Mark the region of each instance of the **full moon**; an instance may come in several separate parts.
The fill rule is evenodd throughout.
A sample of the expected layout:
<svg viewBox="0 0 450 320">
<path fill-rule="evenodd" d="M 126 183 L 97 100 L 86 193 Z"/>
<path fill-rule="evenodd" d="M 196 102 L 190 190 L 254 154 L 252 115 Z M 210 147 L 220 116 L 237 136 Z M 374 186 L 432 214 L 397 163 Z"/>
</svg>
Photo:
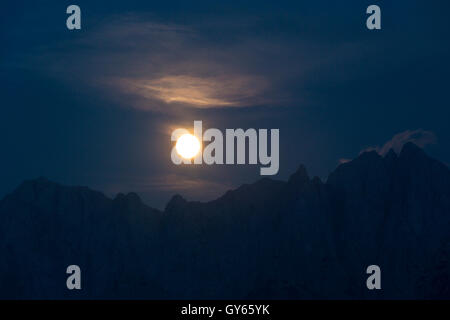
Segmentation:
<svg viewBox="0 0 450 320">
<path fill-rule="evenodd" d="M 177 141 L 176 146 L 176 150 L 178 154 L 182 157 L 186 159 L 190 159 L 197 155 L 200 149 L 200 143 L 198 139 L 193 135 L 191 134 L 183 134 Z"/>
</svg>

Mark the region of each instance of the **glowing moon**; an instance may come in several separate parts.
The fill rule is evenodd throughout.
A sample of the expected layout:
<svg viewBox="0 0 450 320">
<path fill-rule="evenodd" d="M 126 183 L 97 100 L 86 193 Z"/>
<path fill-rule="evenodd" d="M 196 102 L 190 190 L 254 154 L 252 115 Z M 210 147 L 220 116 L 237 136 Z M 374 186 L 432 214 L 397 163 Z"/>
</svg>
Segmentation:
<svg viewBox="0 0 450 320">
<path fill-rule="evenodd" d="M 183 134 L 177 141 L 176 146 L 176 150 L 178 154 L 182 157 L 186 159 L 190 159 L 196 156 L 197 154 L 200 150 L 200 143 L 199 141 L 194 135 L 190 134 Z"/>
</svg>

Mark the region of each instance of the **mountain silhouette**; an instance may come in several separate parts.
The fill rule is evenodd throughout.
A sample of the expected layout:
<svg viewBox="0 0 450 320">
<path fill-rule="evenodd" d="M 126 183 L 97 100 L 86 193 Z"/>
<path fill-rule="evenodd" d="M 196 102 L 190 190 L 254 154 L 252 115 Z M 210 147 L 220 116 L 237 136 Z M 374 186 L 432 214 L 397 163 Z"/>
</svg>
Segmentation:
<svg viewBox="0 0 450 320">
<path fill-rule="evenodd" d="M 163 211 L 147 207 L 135 193 L 117 195 L 113 200 L 86 187 L 66 187 L 42 178 L 26 181 L 0 202 L 0 298 L 17 299 L 129 298 L 146 299 L 407 299 L 450 298 L 450 171 L 447 166 L 429 157 L 413 143 L 406 143 L 398 156 L 392 149 L 384 158 L 374 151 L 362 153 L 359 157 L 338 167 L 324 184 L 318 177 L 310 178 L 303 165 L 285 182 L 264 178 L 254 183 L 229 191 L 218 199 L 205 203 L 187 201 L 179 195 L 174 196 Z M 66 267 L 73 264 L 79 265 L 82 271 L 82 290 L 67 290 L 66 285 Z M 367 290 L 368 265 L 378 265 L 381 269 L 381 290 Z"/>
</svg>

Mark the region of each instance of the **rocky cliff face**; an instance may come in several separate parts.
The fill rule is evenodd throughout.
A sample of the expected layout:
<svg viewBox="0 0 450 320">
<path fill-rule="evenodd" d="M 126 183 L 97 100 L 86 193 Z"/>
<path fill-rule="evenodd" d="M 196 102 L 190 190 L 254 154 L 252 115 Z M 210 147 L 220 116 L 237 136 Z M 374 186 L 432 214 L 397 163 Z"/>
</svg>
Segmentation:
<svg viewBox="0 0 450 320">
<path fill-rule="evenodd" d="M 114 200 L 87 188 L 62 186 L 44 179 L 27 181 L 0 202 L 0 298 L 266 298 L 450 298 L 450 171 L 446 166 L 428 156 L 414 144 L 406 144 L 398 157 L 393 151 L 382 157 L 374 152 L 364 153 L 354 160 L 338 167 L 324 184 L 317 178 L 310 179 L 302 165 L 286 182 L 264 179 L 228 192 L 219 199 L 207 203 L 189 202 L 177 195 L 173 197 L 163 212 L 147 207 L 136 194 L 118 195 Z M 77 263 L 82 269 L 82 290 L 75 292 L 66 289 L 66 266 Z M 372 264 L 380 265 L 382 273 L 382 290 L 369 291 L 366 287 L 366 267 Z"/>
</svg>

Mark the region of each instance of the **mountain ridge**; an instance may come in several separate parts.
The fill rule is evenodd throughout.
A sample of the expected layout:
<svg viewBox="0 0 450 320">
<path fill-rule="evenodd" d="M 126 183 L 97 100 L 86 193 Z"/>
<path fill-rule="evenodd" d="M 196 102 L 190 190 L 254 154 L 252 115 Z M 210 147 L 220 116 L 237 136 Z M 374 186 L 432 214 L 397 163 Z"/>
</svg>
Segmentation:
<svg viewBox="0 0 450 320">
<path fill-rule="evenodd" d="M 324 183 L 317 177 L 310 178 L 303 164 L 285 181 L 263 178 L 252 184 L 243 185 L 209 202 L 188 201 L 176 194 L 162 211 L 146 206 L 136 193 L 120 194 L 111 199 L 86 187 L 66 187 L 42 178 L 27 180 L 0 202 L 0 254 L 6 258 L 0 261 L 0 298 L 90 298 L 202 299 L 219 298 L 305 299 L 442 298 L 450 297 L 450 170 L 438 161 L 431 158 L 414 144 L 405 144 L 399 155 L 389 151 L 384 157 L 375 152 L 362 153 L 359 157 L 336 168 Z M 65 267 L 75 263 L 83 269 L 84 289 L 77 293 L 65 289 Z M 379 265 L 382 271 L 382 290 L 367 291 L 365 269 L 372 264 Z"/>
<path fill-rule="evenodd" d="M 450 170 L 447 165 L 427 156 L 423 150 L 412 142 L 407 142 L 401 150 L 399 155 L 392 149 L 384 156 L 379 155 L 376 151 L 372 150 L 363 152 L 356 158 L 344 163 L 338 165 L 329 175 L 324 183 L 319 177 L 315 176 L 311 180 L 305 166 L 302 163 L 297 170 L 289 176 L 287 181 L 278 180 L 267 177 L 262 178 L 253 183 L 248 184 L 244 184 L 234 189 L 229 190 L 224 194 L 215 199 L 207 201 L 202 201 L 199 203 L 208 203 L 216 201 L 227 195 L 229 192 L 233 192 L 247 188 L 251 186 L 260 184 L 265 181 L 272 181 L 275 183 L 286 183 L 290 184 L 311 181 L 318 183 L 328 184 L 330 177 L 343 167 L 347 167 L 362 159 L 378 159 L 395 160 L 400 158 L 406 153 L 417 155 L 424 156 L 446 169 L 450 172 Z M 115 196 L 111 198 L 105 195 L 103 192 L 91 189 L 89 187 L 76 185 L 72 186 L 63 185 L 41 176 L 37 178 L 25 180 L 11 193 L 4 196 L 0 201 L 0 202 L 10 195 L 18 191 L 27 184 L 32 184 L 36 187 L 42 187 L 46 185 L 51 185 L 55 187 L 73 188 L 73 191 L 91 191 L 102 195 L 107 199 L 113 201 L 119 198 L 124 199 L 128 199 L 132 198 L 151 209 L 158 211 L 162 211 L 144 203 L 137 193 L 132 191 L 125 194 L 120 192 Z M 182 200 L 186 202 L 200 202 L 198 201 L 189 201 L 179 194 L 175 194 L 169 200 L 166 205 L 166 208 L 174 199 L 178 201 Z"/>
</svg>

